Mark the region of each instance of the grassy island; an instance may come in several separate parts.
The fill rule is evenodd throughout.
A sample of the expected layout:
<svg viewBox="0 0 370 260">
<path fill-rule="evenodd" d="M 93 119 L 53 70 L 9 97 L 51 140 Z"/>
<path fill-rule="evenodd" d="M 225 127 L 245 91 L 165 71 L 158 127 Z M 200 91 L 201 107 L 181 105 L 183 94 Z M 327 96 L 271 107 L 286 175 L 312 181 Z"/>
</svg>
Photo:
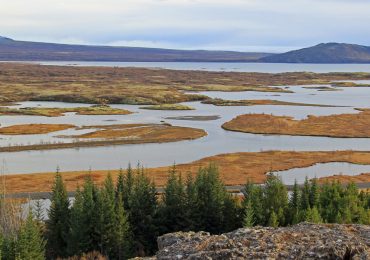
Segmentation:
<svg viewBox="0 0 370 260">
<path fill-rule="evenodd" d="M 223 128 L 227 130 L 235 131 L 258 134 L 289 135 L 304 136 L 319 136 L 345 138 L 370 138 L 370 110 L 362 109 L 360 113 L 354 114 L 344 114 L 324 116 L 310 116 L 306 119 L 300 120 L 296 120 L 291 117 L 283 116 L 278 116 L 263 114 L 249 114 L 241 115 L 222 125 Z"/>
</svg>

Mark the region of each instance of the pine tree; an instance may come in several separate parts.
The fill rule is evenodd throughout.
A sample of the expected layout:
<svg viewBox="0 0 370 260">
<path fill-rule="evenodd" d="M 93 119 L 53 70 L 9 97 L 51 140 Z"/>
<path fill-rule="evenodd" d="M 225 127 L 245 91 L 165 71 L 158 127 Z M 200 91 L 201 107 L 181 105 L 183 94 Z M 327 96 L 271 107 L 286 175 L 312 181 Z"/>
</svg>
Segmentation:
<svg viewBox="0 0 370 260">
<path fill-rule="evenodd" d="M 310 208 L 310 191 L 311 189 L 310 184 L 307 177 L 306 178 L 303 187 L 301 191 L 301 202 L 300 209 L 303 211 L 308 210 L 306 209 Z"/>
<path fill-rule="evenodd" d="M 252 206 L 254 215 L 254 225 L 265 225 L 267 221 L 266 222 L 266 218 L 264 204 L 264 196 L 262 187 L 258 185 L 253 185 L 249 196 L 251 201 Z"/>
<path fill-rule="evenodd" d="M 122 194 L 125 210 L 130 210 L 130 203 L 132 192 L 134 185 L 135 180 L 133 171 L 131 167 L 131 164 L 129 164 L 127 170 L 126 177 L 124 181 L 123 190 Z M 140 166 L 139 163 L 137 167 L 138 173 L 140 170 Z"/>
<path fill-rule="evenodd" d="M 186 198 L 185 187 L 182 181 L 181 176 L 177 176 L 176 169 L 174 165 L 169 174 L 169 175 L 162 199 L 159 209 L 159 215 L 160 219 L 159 222 L 162 227 L 161 233 L 169 233 L 177 231 L 184 230 L 188 225 L 186 218 Z"/>
<path fill-rule="evenodd" d="M 40 222 L 44 221 L 43 204 L 41 200 L 36 200 L 33 210 L 34 214 L 33 212 L 35 219 L 39 222 Z"/>
<path fill-rule="evenodd" d="M 300 198 L 300 191 L 297 182 L 295 181 L 293 189 L 292 194 L 289 201 L 289 209 L 290 213 L 289 224 L 297 224 L 299 221 L 299 216 Z"/>
<path fill-rule="evenodd" d="M 132 256 L 132 246 L 131 242 L 132 238 L 128 217 L 121 202 L 122 200 L 122 193 L 118 193 L 118 199 L 116 205 L 115 212 L 114 225 L 115 229 L 113 233 L 115 238 L 113 242 L 114 248 L 114 254 L 111 254 L 111 258 L 120 260 L 123 259 L 127 259 Z"/>
<path fill-rule="evenodd" d="M 310 206 L 311 208 L 318 207 L 319 205 L 319 188 L 316 177 L 315 178 L 311 180 L 311 184 L 309 198 Z"/>
<path fill-rule="evenodd" d="M 278 227 L 279 225 L 278 218 L 275 212 L 273 211 L 272 211 L 269 218 L 268 222 L 268 226 L 273 227 Z"/>
<path fill-rule="evenodd" d="M 49 219 L 46 223 L 47 229 L 47 246 L 49 255 L 54 258 L 58 256 L 61 257 L 67 257 L 67 250 L 69 227 L 69 217 L 70 213 L 69 208 L 69 201 L 67 193 L 61 174 L 57 171 L 55 178 L 54 185 L 52 189 L 51 201 L 51 205 L 49 211 Z"/>
<path fill-rule="evenodd" d="M 279 178 L 273 175 L 268 176 L 265 184 L 263 188 L 263 197 L 265 213 L 265 216 L 271 216 L 272 210 L 278 219 L 278 223 L 283 226 L 286 222 L 286 217 L 285 217 L 288 213 L 288 194 L 286 186 L 282 182 Z"/>
<path fill-rule="evenodd" d="M 21 227 L 16 245 L 15 252 L 16 259 L 29 260 L 41 260 L 45 259 L 45 242 L 42 237 L 41 232 L 37 223 L 33 220 L 32 213 L 30 213 L 25 222 Z"/>
<path fill-rule="evenodd" d="M 98 203 L 100 198 L 98 198 L 99 194 L 96 187 L 93 182 L 90 175 L 86 177 L 81 194 L 81 201 L 82 199 L 81 208 L 82 212 L 81 215 L 81 224 L 79 229 L 81 234 L 80 235 L 80 251 L 84 253 L 94 251 L 101 251 L 101 233 L 100 235 L 101 227 L 98 225 L 101 223 L 100 219 L 101 213 L 100 204 Z"/>
<path fill-rule="evenodd" d="M 117 180 L 116 189 L 116 198 L 118 198 L 118 195 L 121 194 L 121 197 L 124 191 L 124 176 L 122 168 L 121 170 L 120 168 Z M 123 202 L 123 199 L 122 200 Z"/>
<path fill-rule="evenodd" d="M 253 227 L 254 225 L 254 211 L 252 205 L 252 201 L 249 199 L 245 206 L 244 212 L 243 227 Z"/>
<path fill-rule="evenodd" d="M 195 206 L 196 200 L 196 192 L 195 187 L 194 180 L 190 172 L 188 174 L 186 182 L 185 207 L 186 211 L 185 212 L 185 219 L 186 217 L 188 223 L 188 227 L 185 227 L 185 231 L 188 231 L 195 230 L 196 216 L 196 210 L 194 206 Z"/>
<path fill-rule="evenodd" d="M 134 180 L 134 185 L 133 185 L 129 202 L 129 220 L 134 237 L 135 247 L 138 255 L 142 256 L 154 253 L 156 246 L 156 235 L 155 218 L 157 206 L 155 185 L 154 185 L 145 174 L 142 169 L 138 168 L 138 172 Z"/>
<path fill-rule="evenodd" d="M 115 246 L 116 248 L 115 242 L 116 238 L 115 233 L 115 228 L 116 230 L 114 219 L 116 218 L 115 205 L 116 203 L 114 186 L 112 178 L 110 174 L 108 174 L 105 180 L 104 185 L 101 191 L 100 197 L 102 201 L 101 202 L 101 217 L 100 221 L 101 221 L 100 225 L 101 229 L 101 240 L 102 252 L 104 255 L 113 256 L 115 252 Z M 121 197 L 119 199 L 123 200 Z"/>
<path fill-rule="evenodd" d="M 223 233 L 230 232 L 242 226 L 243 224 L 244 214 L 243 209 L 238 201 L 235 197 L 235 196 L 229 193 L 226 193 L 224 198 L 223 207 L 223 213 L 222 228 L 221 232 Z"/>
<path fill-rule="evenodd" d="M 83 198 L 82 193 L 79 187 L 77 187 L 74 204 L 73 205 L 71 209 L 70 218 L 70 230 L 68 244 L 68 254 L 71 255 L 81 255 L 84 251 L 84 250 L 81 244 L 84 238 L 84 230 L 80 230 L 83 226 Z"/>
<path fill-rule="evenodd" d="M 212 233 L 216 234 L 222 232 L 223 228 L 223 214 L 224 202 L 226 194 L 227 193 L 223 184 L 220 179 L 218 174 L 218 170 L 216 166 L 211 164 L 206 168 L 199 170 L 197 177 L 195 181 L 196 199 L 194 207 L 195 211 L 195 230 L 205 230 Z"/>
<path fill-rule="evenodd" d="M 323 222 L 318 210 L 317 209 L 315 205 L 313 208 L 309 208 L 306 210 L 306 214 L 305 221 L 313 223 L 321 223 Z"/>
</svg>

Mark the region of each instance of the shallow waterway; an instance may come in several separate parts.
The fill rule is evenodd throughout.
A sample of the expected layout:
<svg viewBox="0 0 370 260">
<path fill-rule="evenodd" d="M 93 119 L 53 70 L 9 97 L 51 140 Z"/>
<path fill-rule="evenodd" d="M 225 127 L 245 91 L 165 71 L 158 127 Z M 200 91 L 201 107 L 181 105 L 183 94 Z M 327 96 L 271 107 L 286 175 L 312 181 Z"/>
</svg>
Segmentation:
<svg viewBox="0 0 370 260">
<path fill-rule="evenodd" d="M 0 158 L 3 162 L 6 173 L 52 172 L 59 166 L 62 171 L 93 169 L 92 170 L 125 168 L 129 162 L 135 164 L 140 161 L 147 167 L 153 167 L 169 165 L 175 163 L 186 163 L 205 157 L 223 153 L 242 152 L 255 152 L 267 150 L 292 150 L 299 151 L 332 150 L 370 150 L 370 139 L 313 137 L 265 135 L 258 135 L 227 131 L 221 128 L 222 124 L 241 114 L 254 113 L 261 113 L 291 116 L 299 120 L 309 115 L 325 115 L 347 113 L 359 113 L 353 108 L 358 107 L 368 107 L 370 92 L 370 88 L 344 88 L 340 91 L 320 91 L 316 89 L 296 86 L 288 86 L 295 93 L 239 92 L 205 92 L 201 93 L 209 96 L 235 100 L 244 99 L 270 99 L 293 102 L 346 106 L 344 107 L 271 106 L 249 106 L 221 107 L 193 102 L 186 104 L 196 109 L 191 111 L 162 111 L 140 109 L 140 106 L 126 105 L 112 105 L 112 107 L 127 109 L 135 113 L 128 115 L 111 115 L 97 116 L 77 115 L 70 113 L 60 117 L 20 116 L 0 116 L 1 126 L 35 123 L 60 124 L 73 124 L 77 126 L 111 124 L 142 123 L 158 123 L 165 122 L 175 125 L 205 129 L 209 133 L 206 137 L 195 140 L 156 144 L 142 144 L 70 149 L 0 153 Z M 49 142 L 71 142 L 73 139 L 55 137 L 59 135 L 82 133 L 73 129 L 43 135 L 11 136 L 0 135 L 0 146 Z M 87 106 L 87 104 L 77 104 L 53 102 L 23 102 L 18 107 L 70 107 Z M 219 115 L 219 119 L 207 121 L 198 121 L 167 119 L 167 117 L 190 116 L 214 116 Z"/>
<path fill-rule="evenodd" d="M 358 175 L 362 173 L 370 173 L 370 165 L 362 165 L 349 163 L 339 162 L 334 162 L 332 163 L 318 163 L 313 165 L 313 166 L 301 168 L 295 168 L 284 171 L 273 172 L 275 175 L 279 176 L 284 183 L 288 185 L 293 185 L 295 181 L 299 184 L 303 184 L 307 176 L 308 179 L 317 178 L 334 175 L 347 175 L 351 176 Z"/>
</svg>

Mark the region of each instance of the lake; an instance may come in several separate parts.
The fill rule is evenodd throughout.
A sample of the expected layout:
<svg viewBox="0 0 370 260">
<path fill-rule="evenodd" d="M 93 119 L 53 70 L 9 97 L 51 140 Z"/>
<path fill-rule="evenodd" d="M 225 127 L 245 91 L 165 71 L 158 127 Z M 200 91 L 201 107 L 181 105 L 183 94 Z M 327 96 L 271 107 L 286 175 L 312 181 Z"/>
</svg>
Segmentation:
<svg viewBox="0 0 370 260">
<path fill-rule="evenodd" d="M 229 63 L 207 62 L 91 62 L 69 61 L 42 61 L 32 62 L 26 61 L 26 63 L 33 63 L 45 65 L 70 66 L 94 66 L 117 67 L 133 67 L 156 68 L 180 70 L 193 70 L 216 71 L 252 72 L 274 73 L 289 72 L 299 72 L 303 71 L 320 73 L 335 72 L 370 72 L 370 64 L 313 64 L 269 63 Z"/>
</svg>

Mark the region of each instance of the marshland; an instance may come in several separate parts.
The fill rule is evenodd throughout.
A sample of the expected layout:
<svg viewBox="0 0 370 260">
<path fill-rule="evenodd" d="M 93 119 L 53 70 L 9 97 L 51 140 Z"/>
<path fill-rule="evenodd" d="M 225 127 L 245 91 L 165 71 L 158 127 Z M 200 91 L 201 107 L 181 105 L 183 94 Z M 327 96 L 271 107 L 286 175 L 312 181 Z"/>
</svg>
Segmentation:
<svg viewBox="0 0 370 260">
<path fill-rule="evenodd" d="M 27 182 L 26 174 L 36 175 L 41 173 L 44 192 L 53 175 L 44 174 L 54 172 L 57 166 L 62 171 L 74 172 L 82 174 L 89 169 L 104 176 L 103 172 L 114 172 L 130 163 L 142 162 L 146 168 L 168 167 L 173 164 L 188 165 L 220 155 L 233 157 L 237 154 L 245 152 L 256 153 L 267 151 L 298 152 L 327 152 L 326 158 L 311 163 L 342 162 L 330 152 L 370 151 L 370 141 L 367 137 L 368 123 L 368 96 L 370 92 L 370 74 L 365 72 L 331 72 L 323 73 L 301 72 L 288 72 L 284 73 L 175 70 L 156 68 L 77 66 L 44 65 L 20 63 L 1 63 L 0 87 L 3 91 L 0 99 L 4 102 L 0 110 L 0 155 L 10 182 L 14 177 L 20 185 Z M 263 182 L 267 169 L 260 174 L 249 175 L 247 169 L 223 173 L 222 178 L 228 185 L 241 185 L 249 178 L 257 182 Z M 336 170 L 326 174 L 318 166 L 315 170 L 322 177 L 347 174 Z M 270 168 L 281 170 L 278 162 L 272 156 Z M 165 176 L 153 174 L 153 178 L 162 186 Z M 284 170 L 303 166 L 299 164 Z M 330 88 L 338 91 L 321 91 Z M 35 184 L 31 191 L 38 191 Z M 15 187 L 14 192 L 23 190 Z M 241 168 L 251 168 L 247 164 Z M 23 183 L 19 178 L 26 178 Z M 345 160 L 349 163 L 359 163 Z"/>
</svg>

